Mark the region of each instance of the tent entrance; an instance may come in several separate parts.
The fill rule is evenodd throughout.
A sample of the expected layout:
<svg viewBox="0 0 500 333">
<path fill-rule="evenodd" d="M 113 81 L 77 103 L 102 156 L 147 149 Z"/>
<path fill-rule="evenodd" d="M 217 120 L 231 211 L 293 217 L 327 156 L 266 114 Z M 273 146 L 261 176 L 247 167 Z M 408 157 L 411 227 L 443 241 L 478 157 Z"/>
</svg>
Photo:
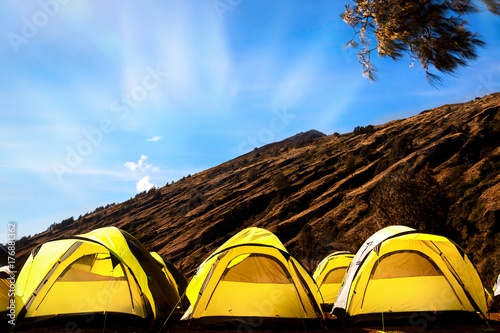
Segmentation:
<svg viewBox="0 0 500 333">
<path fill-rule="evenodd" d="M 327 273 L 325 277 L 321 283 L 321 285 L 338 284 L 342 283 L 344 277 L 347 269 L 349 267 L 339 267 L 334 269 L 333 269 Z"/>
<path fill-rule="evenodd" d="M 323 304 L 333 304 L 335 301 L 342 282 L 348 267 L 339 267 L 331 270 L 326 274 L 323 280 L 319 286 L 321 292 L 323 297 Z M 325 309 L 331 310 L 331 307 L 326 306 Z"/>
<path fill-rule="evenodd" d="M 79 257 L 66 267 L 53 283 L 40 303 L 35 310 L 36 316 L 61 315 L 98 312 L 102 313 L 104 308 L 108 312 L 112 312 L 136 315 L 143 318 L 147 317 L 147 311 L 141 291 L 128 268 L 109 253 L 93 253 Z"/>
<path fill-rule="evenodd" d="M 250 283 L 263 283 L 286 284 L 293 283 L 291 278 L 283 264 L 272 257 L 261 254 L 244 254 L 236 257 L 228 264 L 221 278 L 221 281 L 243 282 Z"/>
<path fill-rule="evenodd" d="M 204 316 L 245 317 L 300 318 L 304 310 L 298 307 L 295 289 L 291 275 L 283 264 L 272 256 L 253 253 L 239 255 L 232 259 L 225 269 L 207 304 Z"/>
<path fill-rule="evenodd" d="M 428 257 L 419 251 L 400 251 L 389 253 L 380 257 L 373 265 L 360 307 L 362 313 L 394 312 L 429 311 L 433 312 L 442 311 L 461 311 L 465 310 L 463 306 L 449 282 L 435 263 Z"/>
</svg>

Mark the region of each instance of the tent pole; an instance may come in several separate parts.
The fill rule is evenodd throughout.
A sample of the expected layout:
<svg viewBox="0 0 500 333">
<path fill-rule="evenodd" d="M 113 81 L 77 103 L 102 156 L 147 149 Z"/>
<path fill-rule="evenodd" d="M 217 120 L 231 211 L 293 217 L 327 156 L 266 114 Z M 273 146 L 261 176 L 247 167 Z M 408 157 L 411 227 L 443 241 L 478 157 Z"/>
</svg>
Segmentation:
<svg viewBox="0 0 500 333">
<path fill-rule="evenodd" d="M 292 278 L 292 282 L 296 291 L 297 303 L 299 308 L 299 312 L 303 313 L 302 312 L 301 304 L 304 308 L 304 316 L 306 312 L 307 311 L 302 303 L 298 289 L 293 280 L 293 276 Z M 304 331 L 304 332 L 308 332 L 307 331 L 304 321 L 303 315 L 301 315 L 301 319 Z M 291 261 L 289 259 L 288 261 L 289 270 L 291 273 L 290 265 Z M 294 270 L 294 273 L 298 276 L 297 270 Z"/>
<path fill-rule="evenodd" d="M 105 330 L 107 318 L 109 303 L 110 298 L 112 281 L 110 281 L 110 285 L 108 289 L 108 296 L 107 305 L 105 311 L 104 321 L 103 326 L 103 333 L 105 333 Z M 112 273 L 114 273 L 114 271 L 115 267 L 113 265 Z"/>
<path fill-rule="evenodd" d="M 381 299 L 380 298 L 381 302 L 381 313 L 382 327 L 382 331 L 385 332 L 384 312 L 383 307 L 383 303 Z M 380 253 L 379 255 L 380 249 L 378 253 L 377 251 L 376 253 L 378 257 L 377 260 L 377 265 L 379 269 L 380 267 Z M 379 280 L 380 278 L 380 268 L 379 270 Z"/>
</svg>

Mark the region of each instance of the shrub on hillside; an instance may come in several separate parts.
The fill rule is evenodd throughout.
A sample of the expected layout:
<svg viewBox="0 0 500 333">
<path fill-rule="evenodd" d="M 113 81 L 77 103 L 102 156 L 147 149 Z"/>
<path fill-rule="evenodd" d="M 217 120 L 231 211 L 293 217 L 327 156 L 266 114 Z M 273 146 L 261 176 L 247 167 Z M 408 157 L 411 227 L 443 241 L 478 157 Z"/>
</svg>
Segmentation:
<svg viewBox="0 0 500 333">
<path fill-rule="evenodd" d="M 254 167 L 252 167 L 248 172 L 246 176 L 246 181 L 247 183 L 251 183 L 256 180 L 259 176 L 259 174 L 258 170 Z"/>
<path fill-rule="evenodd" d="M 188 204 L 188 210 L 191 210 L 196 208 L 200 206 L 204 203 L 206 202 L 206 198 L 202 193 L 198 191 L 194 191 L 191 195 Z"/>
<path fill-rule="evenodd" d="M 387 175 L 377 187 L 370 197 L 370 201 L 375 211 L 377 219 L 384 225 L 393 225 L 397 224 L 406 225 L 424 231 L 439 232 L 437 233 L 446 232 L 445 226 L 449 207 L 448 199 L 428 168 L 425 168 L 416 174 L 412 174 L 407 172 L 397 172 Z"/>
<path fill-rule="evenodd" d="M 279 190 L 290 186 L 290 183 L 288 179 L 283 173 L 284 172 L 280 172 L 271 177 L 271 180 L 276 188 Z"/>
<path fill-rule="evenodd" d="M 372 125 L 367 125 L 366 127 L 362 126 L 356 126 L 353 131 L 354 134 L 356 135 L 365 134 L 369 134 L 374 132 L 374 126 Z"/>
<path fill-rule="evenodd" d="M 349 155 L 344 162 L 344 166 L 347 173 L 350 174 L 354 173 L 354 172 L 356 169 L 356 165 L 357 161 L 355 156 L 353 155 Z"/>
<path fill-rule="evenodd" d="M 356 126 L 353 131 L 353 132 L 355 135 L 359 135 L 364 133 L 364 127 L 362 126 Z"/>
<path fill-rule="evenodd" d="M 384 171 L 390 166 L 389 159 L 385 157 L 382 157 L 377 163 L 375 170 L 374 175 L 376 175 Z"/>
<path fill-rule="evenodd" d="M 409 154 L 412 148 L 412 141 L 411 137 L 407 134 L 398 137 L 394 140 L 392 144 L 391 159 L 395 161 L 399 160 L 403 158 Z"/>
</svg>

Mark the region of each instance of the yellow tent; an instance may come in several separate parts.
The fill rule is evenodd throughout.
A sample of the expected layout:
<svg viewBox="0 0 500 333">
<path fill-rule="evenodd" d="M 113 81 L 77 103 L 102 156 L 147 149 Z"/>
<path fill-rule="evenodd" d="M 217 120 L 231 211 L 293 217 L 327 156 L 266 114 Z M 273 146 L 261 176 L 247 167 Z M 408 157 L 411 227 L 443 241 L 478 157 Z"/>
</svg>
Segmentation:
<svg viewBox="0 0 500 333">
<path fill-rule="evenodd" d="M 324 258 L 318 265 L 313 274 L 313 278 L 320 289 L 323 299 L 322 306 L 323 310 L 331 310 L 334 303 L 337 297 L 338 292 L 344 278 L 346 271 L 354 256 L 353 254 L 345 251 L 339 251 L 331 254 Z"/>
<path fill-rule="evenodd" d="M 148 320 L 167 315 L 172 310 L 179 300 L 175 287 L 169 283 L 156 261 L 138 240 L 126 232 L 113 227 L 96 229 L 89 233 L 46 242 L 32 251 L 20 272 L 16 284 L 16 302 L 17 322 L 30 322 L 68 316 L 75 317 L 95 314 L 120 316 L 131 318 Z"/>
<path fill-rule="evenodd" d="M 188 298 L 184 295 L 188 284 L 187 280 L 171 262 L 156 252 L 150 252 L 151 256 L 156 260 L 168 280 L 170 285 L 174 286 L 179 299 L 183 299 L 179 303 L 178 308 L 185 310 L 189 307 L 189 303 Z"/>
<path fill-rule="evenodd" d="M 9 291 L 11 284 L 10 280 L 7 279 L 11 276 L 11 273 L 8 266 L 2 266 L 4 267 L 0 267 L 0 313 L 6 311 L 7 311 L 7 307 L 9 306 L 10 300 L 9 295 Z"/>
<path fill-rule="evenodd" d="M 192 305 L 182 318 L 191 320 L 201 325 L 210 324 L 239 324 L 241 328 L 250 328 L 264 324 L 277 324 L 282 325 L 288 322 L 295 324 L 322 324 L 323 315 L 319 306 L 320 294 L 313 280 L 301 264 L 290 255 L 276 236 L 270 232 L 259 228 L 248 228 L 238 233 L 216 250 L 200 265 L 188 286 L 186 293 Z"/>
<path fill-rule="evenodd" d="M 14 319 L 14 313 L 11 314 L 11 308 L 13 313 L 15 309 L 13 305 L 11 305 L 11 300 L 13 300 L 13 284 L 15 280 L 12 278 L 12 274 L 8 266 L 2 266 L 0 269 L 0 329 L 3 333 L 3 328 L 10 326 L 9 322 L 13 323 L 12 319 Z"/>
<path fill-rule="evenodd" d="M 416 231 L 411 228 L 400 226 L 392 226 L 383 229 L 371 236 L 357 252 L 344 279 L 344 284 L 339 292 L 332 313 L 353 322 L 367 320 L 394 319 L 405 319 L 411 324 L 418 324 L 420 315 L 434 320 L 438 317 L 469 318 L 478 318 L 478 314 L 485 316 L 487 310 L 485 293 L 477 269 L 460 247 L 445 237 Z"/>
</svg>

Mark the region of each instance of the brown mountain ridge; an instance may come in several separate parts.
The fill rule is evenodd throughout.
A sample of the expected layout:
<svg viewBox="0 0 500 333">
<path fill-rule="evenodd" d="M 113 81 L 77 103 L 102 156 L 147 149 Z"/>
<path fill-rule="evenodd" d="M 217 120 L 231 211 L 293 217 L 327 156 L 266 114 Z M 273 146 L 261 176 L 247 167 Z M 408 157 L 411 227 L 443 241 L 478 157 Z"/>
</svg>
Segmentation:
<svg viewBox="0 0 500 333">
<path fill-rule="evenodd" d="M 467 103 L 447 105 L 422 112 L 418 115 L 376 126 L 356 127 L 352 133 L 326 135 L 314 130 L 263 147 L 215 167 L 157 189 L 141 193 L 122 203 L 101 207 L 77 219 L 71 218 L 51 226 L 47 231 L 17 242 L 17 255 L 23 257 L 34 247 L 50 239 L 72 234 L 82 233 L 104 226 L 115 226 L 133 234 L 149 249 L 167 257 L 189 278 L 197 267 L 213 250 L 240 230 L 252 226 L 265 228 L 277 234 L 290 252 L 311 269 L 326 255 L 335 250 L 348 250 L 354 253 L 366 238 L 378 229 L 391 224 L 401 224 L 449 236 L 471 254 L 487 285 L 492 286 L 494 277 L 500 273 L 500 196 L 500 92 Z"/>
</svg>

